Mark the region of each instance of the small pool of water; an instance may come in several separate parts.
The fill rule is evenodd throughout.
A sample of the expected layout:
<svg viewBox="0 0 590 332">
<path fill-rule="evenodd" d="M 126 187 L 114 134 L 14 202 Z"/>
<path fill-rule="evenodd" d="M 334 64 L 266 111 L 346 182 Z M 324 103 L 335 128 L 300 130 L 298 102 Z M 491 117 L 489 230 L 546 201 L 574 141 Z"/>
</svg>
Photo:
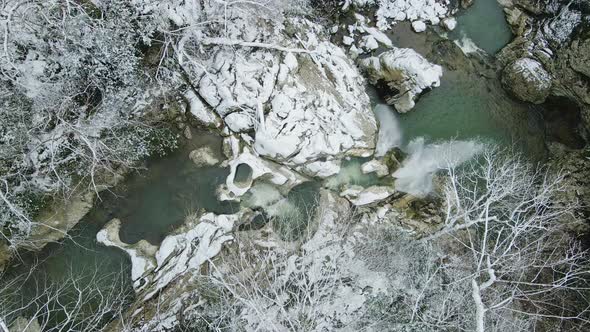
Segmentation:
<svg viewBox="0 0 590 332">
<path fill-rule="evenodd" d="M 454 44 L 431 30 L 421 33 L 412 32 L 410 24 L 400 23 L 388 33 L 396 47 L 412 48 L 430 61 L 443 66 L 443 73 L 440 86 L 424 92 L 420 97 L 413 110 L 396 116 L 402 135 L 402 147 L 417 137 L 425 137 L 429 142 L 454 139 L 468 140 L 473 139 L 480 139 L 487 142 L 491 141 L 505 145 L 516 145 L 529 155 L 540 159 L 545 155 L 544 134 L 540 115 L 529 106 L 513 99 L 504 91 L 498 79 L 493 60 L 475 55 L 467 56 Z M 485 14 L 489 6 L 501 11 L 495 0 L 480 0 L 462 14 L 463 19 L 472 19 Z M 495 47 L 502 47 L 511 37 L 491 30 L 490 35 L 503 41 L 498 43 Z M 374 105 L 385 103 L 374 88 L 369 87 L 369 94 Z M 504 17 L 496 16 L 496 25 L 503 25 L 508 29 Z M 485 31 L 486 26 L 479 27 Z M 473 29 L 467 25 L 465 29 Z"/>
<path fill-rule="evenodd" d="M 365 158 L 355 157 L 343 161 L 339 173 L 329 178 L 324 181 L 324 186 L 329 189 L 338 192 L 340 192 L 343 188 L 355 185 L 361 186 L 366 188 L 371 186 L 380 184 L 382 181 L 375 173 L 363 174 L 362 169 L 361 170 L 362 164 L 370 160 L 370 158 Z"/>
<path fill-rule="evenodd" d="M 472 40 L 477 46 L 485 51 L 489 54 L 494 55 L 506 45 L 510 42 L 513 36 L 502 9 L 496 0 L 476 0 L 472 6 L 465 10 L 461 11 L 457 18 L 457 29 L 448 34 L 451 39 L 461 39 L 465 36 Z"/>
<path fill-rule="evenodd" d="M 147 162 L 149 171 L 131 175 L 122 187 L 124 193 L 120 195 L 117 205 L 113 213 L 115 217 L 121 220 L 120 236 L 122 241 L 128 243 L 135 243 L 143 238 L 153 244 L 159 244 L 168 233 L 183 223 L 187 215 L 201 209 L 219 214 L 230 214 L 238 211 L 239 205 L 232 203 L 218 201 L 215 194 L 219 185 L 224 183 L 229 173 L 229 169 L 215 166 L 211 167 L 198 167 L 189 159 L 188 155 L 192 150 L 205 146 L 211 146 L 221 160 L 221 139 L 216 135 L 205 132 L 196 133 L 191 142 L 164 158 L 156 158 Z"/>
</svg>

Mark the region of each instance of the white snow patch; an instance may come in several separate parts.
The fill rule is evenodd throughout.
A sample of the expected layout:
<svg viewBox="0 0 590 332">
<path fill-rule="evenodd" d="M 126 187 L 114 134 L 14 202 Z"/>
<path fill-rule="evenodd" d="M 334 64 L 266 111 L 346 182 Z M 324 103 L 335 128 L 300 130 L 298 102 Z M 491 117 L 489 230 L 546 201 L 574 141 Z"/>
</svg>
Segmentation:
<svg viewBox="0 0 590 332">
<path fill-rule="evenodd" d="M 423 32 L 425 31 L 427 27 L 425 23 L 422 21 L 416 21 L 412 22 L 412 27 L 414 31 L 418 33 Z"/>
</svg>

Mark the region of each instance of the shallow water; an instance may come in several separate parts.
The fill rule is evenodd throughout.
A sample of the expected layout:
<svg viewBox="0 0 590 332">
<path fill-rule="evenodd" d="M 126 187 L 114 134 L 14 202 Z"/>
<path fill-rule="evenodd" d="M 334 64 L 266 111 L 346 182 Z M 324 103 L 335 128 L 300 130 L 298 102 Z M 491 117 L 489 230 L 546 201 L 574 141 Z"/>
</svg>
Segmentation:
<svg viewBox="0 0 590 332">
<path fill-rule="evenodd" d="M 145 173 L 135 174 L 125 183 L 125 193 L 118 201 L 114 215 L 122 221 L 120 235 L 122 241 L 128 243 L 135 243 L 143 238 L 153 244 L 159 244 L 170 231 L 182 224 L 187 215 L 201 209 L 220 214 L 227 214 L 236 212 L 238 208 L 237 204 L 218 201 L 215 194 L 217 187 L 224 182 L 230 170 L 217 167 L 196 167 L 187 156 L 192 149 L 216 142 L 209 142 L 201 135 L 197 142 L 189 147 L 183 148 L 169 156 L 152 161 L 148 165 L 149 171 Z M 217 147 L 220 153 L 220 141 Z"/>
<path fill-rule="evenodd" d="M 340 172 L 324 181 L 324 186 L 329 189 L 338 192 L 344 187 L 347 187 L 355 185 L 361 186 L 366 188 L 371 186 L 380 184 L 383 181 L 377 177 L 374 173 L 364 174 L 361 169 L 362 164 L 370 160 L 370 158 L 364 158 L 357 157 L 342 161 L 342 163 Z"/>
</svg>

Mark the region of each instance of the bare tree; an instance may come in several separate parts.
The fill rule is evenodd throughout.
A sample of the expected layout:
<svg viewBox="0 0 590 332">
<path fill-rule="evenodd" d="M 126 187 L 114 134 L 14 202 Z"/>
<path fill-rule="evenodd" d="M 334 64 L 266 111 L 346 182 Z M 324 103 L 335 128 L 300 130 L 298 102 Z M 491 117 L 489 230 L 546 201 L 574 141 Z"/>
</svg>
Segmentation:
<svg viewBox="0 0 590 332">
<path fill-rule="evenodd" d="M 455 265 L 467 272 L 466 276 L 451 283 L 469 283 L 471 287 L 471 301 L 475 308 L 472 327 L 479 331 L 502 330 L 499 324 L 510 318 L 526 317 L 530 327 L 540 320 L 570 321 L 574 324 L 588 324 L 589 292 L 587 254 L 573 238 L 569 231 L 575 222 L 574 214 L 577 204 L 560 198 L 566 186 L 563 173 L 532 166 L 524 160 L 497 149 L 488 149 L 476 162 L 460 167 L 447 167 L 448 180 L 443 189 L 443 198 L 446 211 L 444 224 L 439 231 L 425 237 L 421 241 L 430 241 L 449 237 L 456 241 L 465 253 Z M 509 330 L 517 330 L 513 325 Z"/>
<path fill-rule="evenodd" d="M 40 277 L 32 268 L 26 275 L 2 276 L 0 287 L 0 322 L 9 327 L 17 322 L 24 331 L 29 326 L 35 326 L 44 331 L 99 331 L 114 317 L 120 316 L 126 309 L 133 296 L 125 281 L 125 271 L 108 274 L 99 274 L 99 267 L 92 271 L 77 271 L 71 270 L 60 280 L 54 280 L 44 277 Z"/>
</svg>

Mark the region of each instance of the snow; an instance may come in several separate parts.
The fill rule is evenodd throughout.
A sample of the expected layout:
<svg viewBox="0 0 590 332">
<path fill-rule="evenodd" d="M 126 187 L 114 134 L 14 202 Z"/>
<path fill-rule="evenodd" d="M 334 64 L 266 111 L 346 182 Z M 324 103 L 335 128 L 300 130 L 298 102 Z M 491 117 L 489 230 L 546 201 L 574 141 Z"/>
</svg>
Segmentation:
<svg viewBox="0 0 590 332">
<path fill-rule="evenodd" d="M 377 159 L 373 159 L 361 165 L 361 171 L 365 174 L 374 173 L 378 176 L 381 177 L 385 176 L 389 174 L 389 170 L 387 166 L 383 161 L 384 160 Z"/>
<path fill-rule="evenodd" d="M 385 34 L 377 29 L 372 27 L 364 26 L 364 30 L 372 36 L 375 40 L 389 48 L 393 47 L 393 44 L 390 38 Z"/>
<path fill-rule="evenodd" d="M 423 32 L 427 29 L 426 24 L 422 21 L 415 21 L 413 22 L 412 23 L 412 27 L 414 31 L 418 33 Z"/>
<path fill-rule="evenodd" d="M 206 106 L 205 106 L 197 96 L 194 91 L 189 90 L 185 93 L 185 97 L 189 104 L 189 109 L 192 116 L 201 124 L 205 126 L 218 127 L 222 124 L 220 120 L 215 113 L 214 113 Z"/>
<path fill-rule="evenodd" d="M 344 45 L 348 45 L 349 46 L 353 44 L 354 40 L 354 38 L 348 36 L 344 36 L 343 39 L 343 43 Z"/>
<path fill-rule="evenodd" d="M 364 206 L 380 202 L 384 200 L 393 195 L 396 191 L 392 188 L 387 186 L 372 186 L 367 188 L 363 188 L 359 186 L 351 186 L 340 194 L 340 196 L 345 197 L 355 206 Z"/>
<path fill-rule="evenodd" d="M 96 238 L 97 242 L 107 246 L 119 248 L 127 253 L 131 260 L 132 269 L 131 270 L 131 279 L 135 288 L 141 284 L 140 279 L 157 267 L 152 257 L 157 248 L 143 240 L 134 245 L 127 244 L 122 242 L 119 237 L 119 232 L 121 224 L 120 220 L 116 219 L 113 219 L 101 230 L 97 233 Z"/>
<path fill-rule="evenodd" d="M 240 47 L 239 43 L 215 48 L 215 53 L 202 65 L 212 69 L 204 72 L 203 68 L 196 66 L 188 68 L 191 77 L 199 78 L 194 83 L 200 95 L 225 124 L 229 135 L 236 134 L 242 144 L 251 148 L 252 154 L 298 170 L 307 175 L 326 177 L 338 171 L 339 161 L 342 157 L 372 154 L 375 145 L 376 121 L 370 109 L 370 102 L 364 88 L 365 81 L 355 65 L 342 50 L 325 38 L 325 28 L 306 20 L 293 18 L 289 23 L 301 32 L 300 41 L 277 34 L 262 42 L 251 43 L 252 47 Z M 367 39 L 371 48 L 378 48 L 378 42 L 391 43 L 385 35 L 374 29 Z M 241 39 L 221 38 L 208 38 L 209 43 Z M 266 29 L 250 26 L 254 30 L 260 30 L 261 35 Z M 241 192 L 230 187 L 231 192 Z M 185 58 L 186 68 L 190 64 Z"/>
<path fill-rule="evenodd" d="M 374 115 L 370 112 L 368 96 L 364 90 L 363 80 L 354 66 L 340 49 L 329 43 L 323 42 L 315 46 L 314 60 L 322 64 L 320 68 L 308 61 L 305 67 L 301 65 L 296 73 L 292 73 L 284 84 L 276 87 L 270 104 L 271 110 L 257 127 L 253 146 L 256 153 L 262 156 L 290 166 L 300 165 L 302 170 L 320 159 L 335 160 L 343 155 L 363 150 L 368 151 L 373 149 L 376 126 Z M 307 172 L 318 174 L 316 165 L 309 168 Z M 334 172 L 336 164 L 330 163 L 330 172 Z"/>
<path fill-rule="evenodd" d="M 374 0 L 370 1 L 364 0 L 353 0 L 356 5 L 361 7 L 376 4 L 378 8 L 376 12 L 377 25 L 380 30 L 384 31 L 390 28 L 392 22 L 401 21 L 428 21 L 435 25 L 439 23 L 441 19 L 450 15 L 451 11 L 450 5 L 448 0 L 380 0 L 378 1 Z"/>
<path fill-rule="evenodd" d="M 336 174 L 340 171 L 341 165 L 341 160 L 332 160 L 330 161 L 315 161 L 304 165 L 297 168 L 302 172 L 310 176 L 316 177 L 325 178 L 332 176 Z"/>
<path fill-rule="evenodd" d="M 370 57 L 361 61 L 361 65 L 365 67 L 374 83 L 380 80 L 383 80 L 394 89 L 400 91 L 397 95 L 387 100 L 388 104 L 394 105 L 397 111 L 401 113 L 407 112 L 413 108 L 418 97 L 425 89 L 436 87 L 440 85 L 440 79 L 443 72 L 441 66 L 429 63 L 425 58 L 412 49 L 400 48 L 393 48 L 393 49 L 383 53 L 377 57 Z"/>
<path fill-rule="evenodd" d="M 535 84 L 540 86 L 539 90 L 540 89 L 549 89 L 551 85 L 551 77 L 547 71 L 544 68 L 542 64 L 535 60 L 527 57 L 518 59 L 511 65 L 513 72 L 521 74 L 525 81 L 530 84 Z"/>
<path fill-rule="evenodd" d="M 290 188 L 303 182 L 301 176 L 286 167 L 261 158 L 255 155 L 246 147 L 243 152 L 227 163 L 230 168 L 230 173 L 227 178 L 224 190 L 228 195 L 227 197 L 235 198 L 243 196 L 250 188 L 254 181 L 260 177 L 265 176 L 266 180 L 275 185 L 285 188 Z M 248 165 L 252 170 L 252 174 L 246 183 L 235 183 L 235 178 L 238 166 L 243 165 Z"/>
<path fill-rule="evenodd" d="M 443 19 L 442 24 L 447 30 L 451 31 L 455 29 L 457 25 L 457 22 L 455 18 L 449 17 L 451 18 L 447 18 Z"/>
<path fill-rule="evenodd" d="M 119 238 L 120 220 L 114 219 L 108 223 L 97 235 L 97 241 L 107 246 L 116 247 L 126 252 L 130 256 L 132 267 L 132 278 L 135 291 L 142 294 L 144 301 L 149 299 L 159 291 L 170 284 L 180 276 L 190 271 L 198 271 L 201 265 L 208 261 L 219 253 L 226 242 L 233 240 L 231 232 L 235 223 L 239 220 L 241 214 L 227 215 L 216 215 L 212 213 L 206 213 L 198 217 L 190 215 L 183 226 L 172 234 L 167 236 L 158 247 L 152 245 L 142 240 L 136 244 L 125 244 Z"/>
<path fill-rule="evenodd" d="M 373 36 L 369 35 L 368 36 L 364 36 L 363 38 L 364 44 L 363 42 L 363 47 L 369 50 L 374 50 L 378 49 L 379 46 L 377 41 Z"/>
</svg>

